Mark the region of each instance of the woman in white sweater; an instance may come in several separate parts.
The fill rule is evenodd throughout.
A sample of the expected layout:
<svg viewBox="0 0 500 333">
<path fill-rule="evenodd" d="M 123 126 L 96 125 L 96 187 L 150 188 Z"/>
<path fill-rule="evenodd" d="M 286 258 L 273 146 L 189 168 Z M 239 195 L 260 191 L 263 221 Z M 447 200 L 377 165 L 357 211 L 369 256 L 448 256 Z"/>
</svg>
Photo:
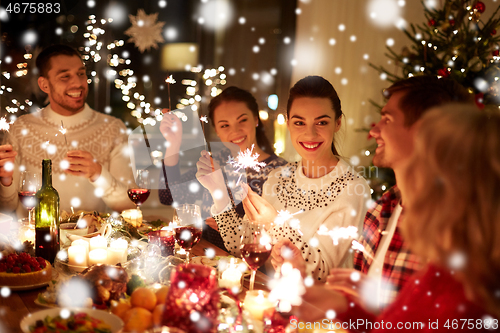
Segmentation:
<svg viewBox="0 0 500 333">
<path fill-rule="evenodd" d="M 305 263 L 306 272 L 319 280 L 324 280 L 330 269 L 338 266 L 349 247 L 351 241 L 343 241 L 336 246 L 330 236 L 317 234 L 319 230 L 331 230 L 337 227 L 353 226 L 360 228 L 366 212 L 366 202 L 370 196 L 370 190 L 364 178 L 358 176 L 348 164 L 339 157 L 334 142 L 335 133 L 340 129 L 342 112 L 339 98 L 332 85 L 320 76 L 309 76 L 297 82 L 291 89 L 287 107 L 287 124 L 294 147 L 302 158 L 299 162 L 290 163 L 271 172 L 263 188 L 262 198 L 250 191 L 243 201 L 246 215 L 249 221 L 268 222 L 268 227 L 273 236 L 278 242 L 274 248 L 281 248 L 285 245 L 296 254 L 293 258 L 296 264 Z M 212 172 L 211 160 L 207 154 L 198 161 L 198 179 L 211 192 L 214 199 L 213 213 L 227 249 L 234 254 L 239 254 L 241 227 L 241 221 L 228 199 L 215 195 L 217 186 L 222 180 L 221 172 Z M 283 222 L 276 218 L 279 210 L 286 210 L 294 215 L 294 219 Z"/>
</svg>

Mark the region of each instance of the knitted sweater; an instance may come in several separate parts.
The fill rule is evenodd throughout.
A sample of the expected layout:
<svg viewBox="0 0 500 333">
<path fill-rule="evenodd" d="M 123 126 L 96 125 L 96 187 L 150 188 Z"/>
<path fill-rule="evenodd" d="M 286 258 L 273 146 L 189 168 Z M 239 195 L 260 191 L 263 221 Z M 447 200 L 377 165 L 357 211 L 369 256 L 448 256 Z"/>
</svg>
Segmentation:
<svg viewBox="0 0 500 333">
<path fill-rule="evenodd" d="M 13 124 L 4 140 L 4 144 L 11 144 L 14 150 L 18 152 L 15 162 L 15 166 L 12 185 L 6 187 L 0 184 L 0 209 L 4 211 L 12 211 L 17 209 L 18 215 L 23 213 L 18 197 L 18 189 L 20 170 L 33 170 L 41 173 L 41 167 L 42 159 L 52 159 L 52 182 L 59 194 L 60 200 L 60 209 L 70 212 L 70 208 L 88 210 L 105 211 L 107 205 L 111 210 L 118 211 L 134 207 L 127 194 L 127 184 L 134 181 L 128 153 L 126 128 L 122 122 L 116 118 L 94 111 L 86 104 L 82 112 L 69 116 L 63 116 L 54 112 L 49 105 L 38 112 L 21 116 Z M 83 177 L 79 177 L 66 174 L 59 164 L 66 156 L 67 151 L 76 149 L 89 152 L 102 167 L 101 175 L 94 183 Z M 67 146 L 64 136 L 61 132 L 61 119 L 66 130 Z"/>
<path fill-rule="evenodd" d="M 324 280 L 329 273 L 330 269 L 339 266 L 342 258 L 349 248 L 350 241 L 342 241 L 335 246 L 331 236 L 317 234 L 320 227 L 324 227 L 328 230 L 338 227 L 356 226 L 360 231 L 366 211 L 366 202 L 370 197 L 370 190 L 365 179 L 357 175 L 345 161 L 340 158 L 337 166 L 329 173 L 319 178 L 309 178 L 304 175 L 301 162 L 289 163 L 285 166 L 276 169 L 270 173 L 264 185 L 262 195 L 277 211 L 288 210 L 300 223 L 300 230 L 291 223 L 272 226 L 271 233 L 274 240 L 288 239 L 300 249 L 307 265 L 307 270 L 318 280 Z M 214 216 L 227 248 L 232 254 L 239 255 L 242 219 L 233 208 Z M 352 260 L 346 260 L 344 267 L 352 267 Z"/>
</svg>

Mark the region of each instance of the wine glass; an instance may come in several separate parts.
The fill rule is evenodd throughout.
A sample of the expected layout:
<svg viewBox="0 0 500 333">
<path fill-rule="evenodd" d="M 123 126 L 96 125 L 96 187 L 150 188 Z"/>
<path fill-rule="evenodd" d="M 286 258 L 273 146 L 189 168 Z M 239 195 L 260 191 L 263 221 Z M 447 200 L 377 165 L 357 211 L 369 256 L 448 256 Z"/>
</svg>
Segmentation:
<svg viewBox="0 0 500 333">
<path fill-rule="evenodd" d="M 138 211 L 140 211 L 140 206 L 146 201 L 150 194 L 149 177 L 149 171 L 141 169 L 138 169 L 136 172 L 135 184 L 132 184 L 128 191 L 128 195 L 131 201 L 135 203 Z"/>
<path fill-rule="evenodd" d="M 186 262 L 189 263 L 190 251 L 201 239 L 202 233 L 202 226 L 201 211 L 199 206 L 194 204 L 184 204 L 177 208 L 176 211 L 180 226 L 175 228 L 175 237 L 178 245 L 186 251 Z"/>
<path fill-rule="evenodd" d="M 28 209 L 28 216 L 29 224 L 32 224 L 32 218 L 34 218 L 33 212 L 36 204 L 36 200 L 35 196 L 40 187 L 40 174 L 36 172 L 27 170 L 20 173 L 20 181 L 18 191 L 19 200 L 21 201 L 22 205 Z"/>
<path fill-rule="evenodd" d="M 264 224 L 261 224 L 249 222 L 243 222 L 243 226 L 242 232 L 240 249 L 242 258 L 252 270 L 249 290 L 253 290 L 254 286 L 256 272 L 266 261 L 270 257 L 272 249 L 272 238 L 267 232 Z"/>
</svg>

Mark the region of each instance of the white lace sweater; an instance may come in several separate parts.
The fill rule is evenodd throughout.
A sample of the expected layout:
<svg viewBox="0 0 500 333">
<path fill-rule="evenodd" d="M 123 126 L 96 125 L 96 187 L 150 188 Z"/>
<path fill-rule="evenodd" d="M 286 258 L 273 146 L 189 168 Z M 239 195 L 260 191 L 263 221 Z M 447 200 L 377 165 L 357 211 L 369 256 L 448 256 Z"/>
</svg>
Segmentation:
<svg viewBox="0 0 500 333">
<path fill-rule="evenodd" d="M 330 230 L 336 227 L 354 226 L 361 230 L 366 211 L 366 203 L 370 196 L 370 189 L 365 179 L 357 175 L 352 168 L 340 158 L 337 166 L 328 174 L 319 178 L 308 178 L 304 175 L 301 162 L 290 163 L 272 171 L 264 185 L 262 195 L 277 211 L 286 210 L 293 214 L 298 213 L 293 217 L 300 221 L 300 230 L 294 225 L 288 222 L 283 225 L 274 225 L 271 231 L 273 238 L 277 240 L 288 238 L 302 251 L 302 255 L 306 262 L 308 271 L 318 280 L 325 280 L 331 268 L 338 267 L 342 258 L 350 246 L 350 241 L 340 241 L 339 245 L 334 245 L 332 237 L 318 234 L 319 227 L 323 226 Z M 239 250 L 242 218 L 238 217 L 233 208 L 215 216 L 222 237 L 228 250 L 235 255 L 239 255 Z M 343 267 L 352 267 L 352 260 L 345 260 Z"/>
<path fill-rule="evenodd" d="M 38 112 L 19 117 L 11 127 L 3 143 L 10 143 L 18 153 L 15 163 L 14 177 L 12 185 L 7 187 L 0 184 L 0 209 L 9 212 L 17 209 L 18 215 L 25 214 L 18 198 L 18 187 L 20 170 L 35 170 L 41 174 L 43 159 L 52 159 L 52 182 L 60 197 L 60 209 L 70 212 L 70 208 L 87 210 L 106 211 L 106 206 L 113 211 L 120 211 L 135 207 L 128 197 L 127 192 L 127 184 L 134 181 L 128 153 L 126 128 L 119 119 L 94 111 L 86 104 L 83 111 L 71 116 L 63 116 L 56 113 L 48 106 Z M 76 149 L 88 151 L 103 168 L 100 176 L 94 183 L 86 178 L 68 175 L 60 168 L 60 163 L 66 156 L 66 151 Z M 61 119 L 66 130 L 67 148 L 64 137 L 60 131 L 61 127 Z"/>
</svg>

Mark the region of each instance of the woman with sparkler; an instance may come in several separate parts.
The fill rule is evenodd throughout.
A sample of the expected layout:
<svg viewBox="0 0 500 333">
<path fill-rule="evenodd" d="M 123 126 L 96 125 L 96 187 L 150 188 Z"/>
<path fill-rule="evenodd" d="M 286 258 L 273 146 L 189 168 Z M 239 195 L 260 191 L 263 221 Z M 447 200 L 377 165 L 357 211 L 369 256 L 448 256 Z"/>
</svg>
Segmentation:
<svg viewBox="0 0 500 333">
<path fill-rule="evenodd" d="M 342 112 L 339 98 L 333 86 L 324 78 L 317 76 L 309 76 L 297 82 L 291 90 L 287 106 L 287 124 L 294 147 L 302 158 L 300 162 L 290 163 L 271 172 L 263 188 L 262 198 L 248 188 L 248 194 L 243 202 L 246 215 L 251 222 L 266 223 L 273 237 L 277 242 L 274 249 L 280 249 L 285 246 L 295 254 L 293 259 L 297 265 L 303 265 L 317 280 L 324 280 L 330 269 L 339 266 L 349 246 L 349 241 L 341 241 L 339 245 L 334 245 L 331 238 L 318 233 L 319 228 L 331 230 L 336 227 L 361 226 L 366 210 L 365 202 L 370 196 L 370 190 L 364 178 L 358 176 L 354 171 L 343 159 L 339 158 L 335 143 L 335 133 L 340 129 Z M 218 226 L 227 248 L 235 255 L 239 255 L 241 218 L 236 214 L 226 198 L 216 198 L 216 193 L 212 192 L 215 204 L 213 208 Z M 210 162 L 207 157 L 199 169 L 198 177 L 215 177 L 215 173 L 211 173 Z M 274 266 L 281 265 L 281 257 L 274 255 Z"/>
<path fill-rule="evenodd" d="M 399 323 L 413 324 L 412 331 L 434 332 L 448 330 L 497 331 L 499 327 L 500 311 L 500 154 L 500 115 L 494 112 L 478 111 L 475 107 L 459 105 L 449 105 L 427 112 L 416 125 L 415 144 L 413 154 L 405 165 L 404 176 L 398 183 L 404 202 L 404 218 L 401 228 L 404 237 L 413 252 L 423 258 L 428 264 L 409 281 L 405 285 L 394 302 L 378 317 L 361 308 L 352 297 L 321 287 L 310 287 L 303 298 L 303 305 L 298 309 L 301 319 L 308 321 L 324 318 L 327 310 L 335 310 L 337 318 L 345 322 L 351 320 L 365 324 L 356 326 L 357 331 L 383 332 L 396 328 Z M 382 322 L 385 329 L 370 329 L 368 322 L 372 323 L 371 327 L 381 327 Z"/>
<path fill-rule="evenodd" d="M 258 162 L 264 167 L 257 169 L 251 168 L 237 172 L 232 168 L 226 171 L 226 178 L 238 180 L 242 174 L 247 175 L 244 180 L 259 196 L 262 192 L 262 186 L 270 172 L 275 168 L 287 164 L 285 160 L 275 155 L 271 146 L 265 134 L 264 127 L 259 117 L 259 108 L 255 97 L 247 91 L 237 87 L 233 86 L 227 88 L 217 96 L 212 99 L 208 107 L 208 117 L 222 143 L 225 148 L 217 149 L 217 145 L 212 142 L 212 155 L 217 165 L 225 165 L 230 156 L 235 157 L 241 152 L 253 147 L 253 152 L 258 155 Z M 176 115 L 170 114 L 164 118 L 160 127 L 162 134 L 170 144 L 165 155 L 164 163 L 165 173 L 169 179 L 165 189 L 159 189 L 160 201 L 164 204 L 171 204 L 173 200 L 172 195 L 175 186 L 175 202 L 180 203 L 193 203 L 198 199 L 203 199 L 202 216 L 206 222 L 203 232 L 203 238 L 225 250 L 224 244 L 210 210 L 213 203 L 209 191 L 192 192 L 189 187 L 195 180 L 196 169 L 192 169 L 180 176 L 179 167 L 179 149 L 182 138 L 182 124 Z M 240 216 L 244 216 L 244 211 L 241 202 L 236 205 L 236 213 Z M 210 159 L 208 153 L 204 150 L 202 159 Z M 200 182 L 209 190 L 213 184 Z M 223 190 L 224 195 L 228 194 L 229 190 Z"/>
</svg>

